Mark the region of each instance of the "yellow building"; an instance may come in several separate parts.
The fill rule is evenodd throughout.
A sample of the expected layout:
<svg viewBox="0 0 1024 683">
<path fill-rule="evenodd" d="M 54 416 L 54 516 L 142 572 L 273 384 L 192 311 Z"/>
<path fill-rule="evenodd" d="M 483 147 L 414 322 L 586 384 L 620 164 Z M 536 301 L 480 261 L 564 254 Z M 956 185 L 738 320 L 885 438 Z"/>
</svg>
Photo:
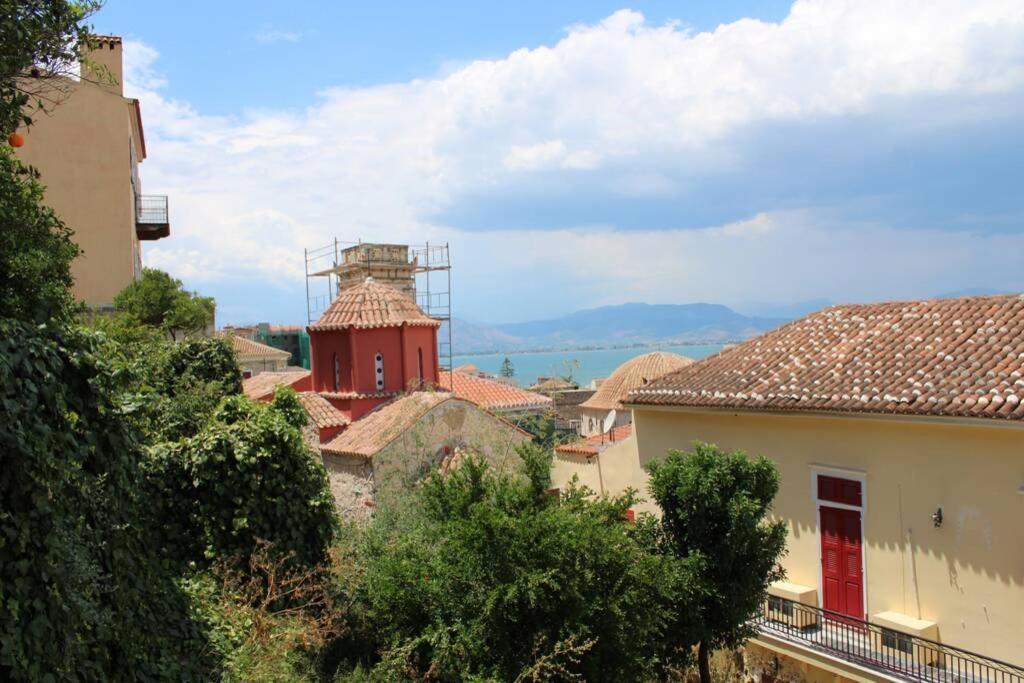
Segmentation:
<svg viewBox="0 0 1024 683">
<path fill-rule="evenodd" d="M 788 580 L 773 587 L 748 657 L 768 679 L 849 680 L 1024 681 L 1024 388 L 1024 296 L 998 296 L 830 307 L 650 383 L 630 394 L 640 464 L 701 441 L 768 457 L 777 464 L 781 483 L 773 514 L 789 524 L 788 553 L 783 561 Z"/>
<path fill-rule="evenodd" d="M 75 297 L 94 307 L 111 307 L 114 295 L 142 274 L 140 240 L 160 239 L 169 235 L 167 197 L 143 195 L 137 165 L 147 157 L 139 100 L 123 97 L 122 43 L 119 37 L 100 36 L 87 58 L 92 67 L 83 65 L 81 80 L 59 78 L 42 82 L 44 99 L 55 102 L 50 111 L 33 115 L 33 125 L 23 133 L 26 143 L 16 151 L 22 160 L 38 169 L 46 189 L 45 200 L 72 229 L 83 254 L 72 264 Z"/>
</svg>

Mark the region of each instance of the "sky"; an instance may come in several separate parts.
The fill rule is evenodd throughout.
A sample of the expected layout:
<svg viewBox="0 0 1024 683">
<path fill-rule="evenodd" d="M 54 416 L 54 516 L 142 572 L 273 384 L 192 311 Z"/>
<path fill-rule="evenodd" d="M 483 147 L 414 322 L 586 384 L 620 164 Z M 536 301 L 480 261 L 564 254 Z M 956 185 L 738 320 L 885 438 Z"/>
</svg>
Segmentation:
<svg viewBox="0 0 1024 683">
<path fill-rule="evenodd" d="M 559 1 L 394 3 L 110 0 L 91 21 L 97 31 L 125 37 L 125 93 L 141 100 L 148 155 L 140 170 L 145 193 L 170 195 L 172 237 L 145 245 L 144 260 L 218 301 L 218 324 L 251 322 L 302 323 L 307 318 L 303 250 L 338 240 L 450 244 L 455 316 L 482 322 L 509 322 L 552 317 L 583 308 L 622 303 L 720 302 L 749 313 L 774 313 L 804 302 L 838 302 L 927 297 L 969 290 L 1024 291 L 1024 4 L 1017 0 L 845 0 L 654 2 Z"/>
</svg>

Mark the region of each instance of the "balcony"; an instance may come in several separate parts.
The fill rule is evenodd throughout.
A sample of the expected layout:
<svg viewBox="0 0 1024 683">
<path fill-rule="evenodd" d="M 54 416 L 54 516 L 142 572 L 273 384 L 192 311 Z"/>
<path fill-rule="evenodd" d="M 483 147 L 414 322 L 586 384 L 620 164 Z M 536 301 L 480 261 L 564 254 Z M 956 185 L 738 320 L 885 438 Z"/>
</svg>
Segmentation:
<svg viewBox="0 0 1024 683">
<path fill-rule="evenodd" d="M 939 643 L 933 640 L 897 631 L 866 621 L 850 618 L 841 614 L 771 595 L 766 602 L 762 614 L 755 620 L 759 633 L 877 672 L 884 677 L 898 680 L 946 683 L 1024 683 L 1024 667 L 1011 664 Z"/>
<path fill-rule="evenodd" d="M 138 240 L 155 240 L 168 237 L 170 232 L 168 202 L 168 197 L 164 195 L 136 195 L 136 232 Z"/>
</svg>

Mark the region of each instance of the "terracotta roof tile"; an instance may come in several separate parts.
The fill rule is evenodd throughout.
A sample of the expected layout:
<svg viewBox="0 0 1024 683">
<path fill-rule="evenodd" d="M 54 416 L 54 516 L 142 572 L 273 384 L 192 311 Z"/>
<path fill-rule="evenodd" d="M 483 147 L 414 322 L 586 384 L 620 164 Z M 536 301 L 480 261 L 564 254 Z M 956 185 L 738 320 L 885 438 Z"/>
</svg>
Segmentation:
<svg viewBox="0 0 1024 683">
<path fill-rule="evenodd" d="M 631 404 L 848 412 L 1024 419 L 1024 295 L 1004 295 L 829 307 L 673 373 L 630 394 Z"/>
<path fill-rule="evenodd" d="M 627 424 L 613 428 L 610 432 L 597 434 L 576 442 L 559 445 L 555 448 L 555 452 L 594 456 L 615 443 L 621 442 L 633 434 L 633 424 Z"/>
<path fill-rule="evenodd" d="M 297 395 L 299 400 L 309 417 L 312 424 L 321 429 L 348 425 L 351 421 L 325 398 L 314 392 L 302 392 Z"/>
<path fill-rule="evenodd" d="M 630 391 L 664 375 L 693 363 L 692 359 L 676 354 L 664 352 L 652 352 L 635 357 L 623 363 L 607 378 L 601 381 L 594 395 L 580 405 L 584 409 L 607 410 L 618 410 L 623 408 L 622 402 Z"/>
<path fill-rule="evenodd" d="M 420 391 L 411 393 L 400 397 L 375 409 L 350 425 L 339 435 L 321 447 L 322 452 L 335 455 L 353 455 L 370 458 L 413 426 L 418 420 L 435 407 L 454 397 L 449 393 Z"/>
<path fill-rule="evenodd" d="M 310 371 L 301 368 L 276 372 L 269 371 L 261 373 L 243 380 L 243 392 L 250 398 L 258 400 L 272 395 L 278 386 L 291 386 L 310 376 Z"/>
<path fill-rule="evenodd" d="M 245 360 L 262 359 L 283 359 L 287 360 L 291 357 L 291 353 L 238 335 L 230 333 L 226 335 L 230 340 L 234 351 L 237 357 L 244 362 Z"/>
<path fill-rule="evenodd" d="M 343 290 L 323 314 L 317 322 L 309 327 L 310 330 L 330 330 L 348 328 L 368 328 L 407 325 L 440 326 L 441 322 L 427 316 L 410 297 L 393 287 L 376 282 L 371 278 L 367 278 L 364 282 L 356 286 Z"/>
<path fill-rule="evenodd" d="M 507 383 L 462 372 L 457 369 L 453 372 L 441 371 L 440 376 L 440 386 L 446 389 L 450 388 L 456 397 L 469 401 L 491 411 L 537 410 L 551 408 L 554 402 L 551 398 L 534 392 L 528 391 Z"/>
</svg>

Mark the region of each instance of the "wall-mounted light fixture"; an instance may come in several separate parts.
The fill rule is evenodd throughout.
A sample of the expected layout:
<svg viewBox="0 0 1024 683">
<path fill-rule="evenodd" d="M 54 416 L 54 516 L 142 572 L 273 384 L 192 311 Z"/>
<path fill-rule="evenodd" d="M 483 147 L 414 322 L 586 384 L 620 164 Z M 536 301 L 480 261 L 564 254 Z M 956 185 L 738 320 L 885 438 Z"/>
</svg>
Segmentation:
<svg viewBox="0 0 1024 683">
<path fill-rule="evenodd" d="M 1020 495 L 1024 495 L 1024 484 L 1023 484 L 1017 489 L 1017 493 Z"/>
<path fill-rule="evenodd" d="M 943 512 L 940 506 L 931 516 L 932 521 L 934 527 L 938 528 L 942 526 L 943 520 Z"/>
</svg>

